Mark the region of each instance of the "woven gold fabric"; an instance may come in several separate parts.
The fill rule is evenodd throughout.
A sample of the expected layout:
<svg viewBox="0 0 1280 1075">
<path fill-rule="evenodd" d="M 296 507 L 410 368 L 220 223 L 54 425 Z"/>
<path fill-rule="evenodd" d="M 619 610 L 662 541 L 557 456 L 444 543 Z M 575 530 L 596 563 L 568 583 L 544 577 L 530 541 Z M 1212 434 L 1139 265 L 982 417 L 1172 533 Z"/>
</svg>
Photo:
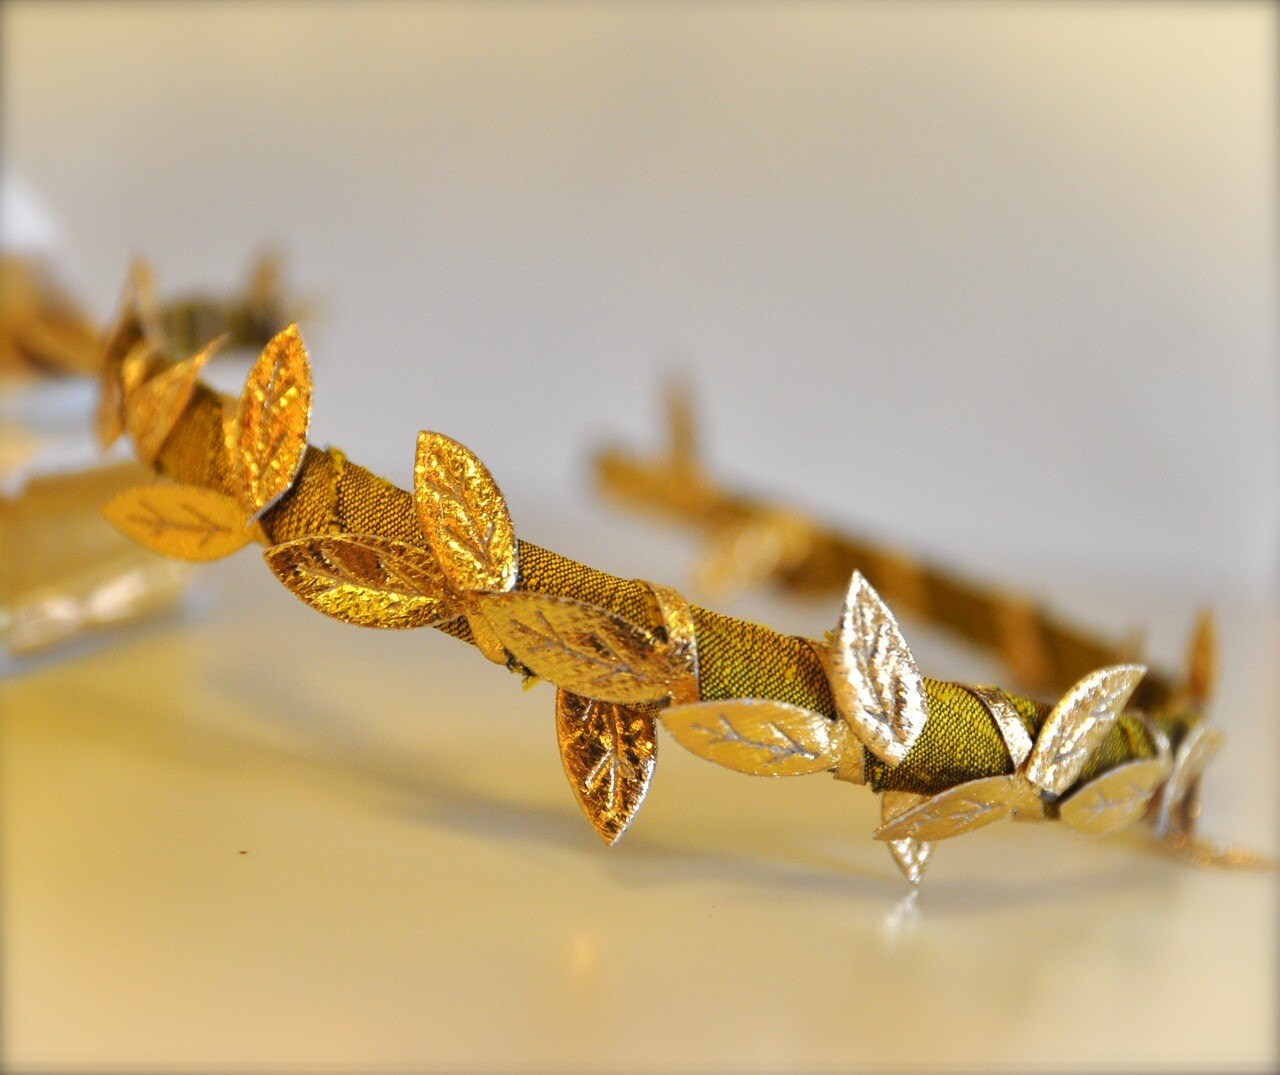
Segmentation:
<svg viewBox="0 0 1280 1075">
<path fill-rule="evenodd" d="M 821 662 L 810 642 L 694 606 L 702 698 L 711 700 L 744 697 L 772 698 L 813 709 L 838 719 Z M 273 544 L 310 534 L 345 532 L 376 535 L 422 545 L 412 496 L 347 460 L 338 451 L 309 448 L 295 486 L 260 521 Z M 999 731 L 980 701 L 957 684 L 926 679 L 929 718 L 917 742 L 900 764 L 892 769 L 868 754 L 866 770 L 870 787 L 932 794 L 967 780 L 1010 772 L 1013 766 Z M 609 609 L 634 622 L 658 628 L 649 590 L 640 583 L 611 576 L 524 541 L 519 544 L 519 589 L 568 596 Z M 231 493 L 230 473 L 222 447 L 223 405 L 220 397 L 202 388 L 160 452 L 159 469 L 180 481 Z M 1123 761 L 1154 754 L 1151 738 L 1135 719 L 1125 716 L 1105 739 L 1081 779 L 1087 779 Z M 1049 707 L 1028 699 L 1010 698 L 1033 735 L 1047 715 Z M 471 633 L 463 617 L 444 625 L 444 631 L 469 642 Z"/>
</svg>

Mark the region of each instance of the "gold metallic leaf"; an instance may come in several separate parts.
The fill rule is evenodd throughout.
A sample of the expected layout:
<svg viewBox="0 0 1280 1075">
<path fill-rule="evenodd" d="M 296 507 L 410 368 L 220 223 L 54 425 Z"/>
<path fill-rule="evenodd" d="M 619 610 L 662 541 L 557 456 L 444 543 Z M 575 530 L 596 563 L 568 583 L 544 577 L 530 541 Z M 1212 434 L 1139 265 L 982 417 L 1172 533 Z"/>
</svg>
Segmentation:
<svg viewBox="0 0 1280 1075">
<path fill-rule="evenodd" d="M 415 465 L 414 499 L 422 532 L 452 585 L 460 591 L 507 592 L 515 586 L 517 575 L 517 544 L 513 526 L 501 491 L 483 463 L 466 447 L 440 433 L 419 432 Z"/>
<path fill-rule="evenodd" d="M 867 779 L 866 766 L 866 752 L 861 742 L 850 733 L 843 736 L 844 741 L 833 773 L 834 779 L 857 785 L 864 785 Z"/>
<path fill-rule="evenodd" d="M 665 646 L 668 660 L 673 669 L 680 669 L 682 673 L 668 682 L 668 694 L 673 704 L 682 705 L 696 702 L 700 699 L 699 670 L 696 631 L 690 604 L 680 593 L 669 587 L 649 582 L 642 582 L 650 592 L 665 634 Z"/>
<path fill-rule="evenodd" d="M 575 693 L 605 701 L 632 704 L 658 700 L 668 694 L 668 683 L 679 674 L 654 636 L 612 612 L 574 599 L 520 591 L 505 593 L 477 594 L 474 600 L 504 646 L 538 677 Z"/>
<path fill-rule="evenodd" d="M 847 731 L 843 723 L 806 708 L 771 699 L 742 698 L 668 707 L 659 712 L 662 723 L 682 746 L 701 757 L 739 772 L 760 776 L 803 775 L 832 769 L 837 765 Z"/>
<path fill-rule="evenodd" d="M 125 428 L 123 407 L 124 393 L 120 378 L 119 363 L 104 365 L 100 371 L 99 394 L 94 419 L 96 436 L 100 447 L 106 449 L 115 443 L 123 433 Z"/>
<path fill-rule="evenodd" d="M 263 555 L 273 572 L 294 595 L 322 613 L 348 623 L 377 628 L 411 628 L 434 625 L 456 617 L 460 611 L 456 597 L 447 589 L 437 561 L 428 551 L 408 544 L 376 536 L 343 534 L 307 536 L 266 549 Z"/>
<path fill-rule="evenodd" d="M 109 447 L 125 430 L 125 391 L 120 382 L 121 365 L 127 353 L 142 343 L 152 350 L 164 349 L 164 340 L 155 293 L 153 275 L 148 264 L 139 258 L 132 264 L 121 295 L 115 320 L 105 336 L 99 365 L 101 390 L 95 416 L 95 427 L 100 446 Z"/>
<path fill-rule="evenodd" d="M 909 838 L 888 841 L 888 848 L 895 863 L 913 886 L 919 884 L 933 849 L 933 844 Z M 888 790 L 881 793 L 882 822 L 888 822 L 923 802 L 926 796 L 907 792 Z"/>
<path fill-rule="evenodd" d="M 1092 753 L 1115 722 L 1146 670 L 1142 665 L 1118 665 L 1091 672 L 1074 685 L 1055 706 L 1041 729 L 1023 770 L 1029 781 L 1052 794 L 1061 794 L 1074 783 Z"/>
<path fill-rule="evenodd" d="M 1060 819 L 1076 831 L 1091 835 L 1107 835 L 1124 829 L 1142 817 L 1153 794 L 1170 769 L 1167 760 L 1157 758 L 1135 761 L 1115 767 L 1086 784 L 1061 803 Z"/>
<path fill-rule="evenodd" d="M 1211 610 L 1206 610 L 1198 617 L 1187 656 L 1186 691 L 1191 700 L 1202 708 L 1208 703 L 1216 687 L 1219 674 L 1219 649 L 1216 620 Z"/>
<path fill-rule="evenodd" d="M 894 617 L 859 571 L 854 573 L 827 664 L 832 690 L 839 711 L 862 742 L 883 761 L 892 766 L 903 760 L 928 720 L 924 683 Z"/>
<path fill-rule="evenodd" d="M 126 382 L 125 421 L 140 460 L 149 463 L 154 461 L 165 441 L 191 400 L 201 371 L 208 360 L 222 345 L 227 337 L 221 336 L 185 360 L 173 365 L 130 390 Z"/>
<path fill-rule="evenodd" d="M 885 841 L 908 839 L 936 841 L 964 834 L 1000 820 L 1013 810 L 1027 804 L 1030 793 L 1025 782 L 1014 774 L 976 779 L 950 788 L 905 811 L 880 827 L 874 834 L 875 839 Z"/>
<path fill-rule="evenodd" d="M 221 558 L 239 549 L 253 538 L 253 531 L 246 523 L 242 510 L 232 499 L 212 490 L 193 486 L 160 484 L 126 491 L 104 505 L 102 514 L 120 531 L 154 551 L 167 556 L 190 561 L 207 561 Z"/>
<path fill-rule="evenodd" d="M 1040 790 L 1028 781 L 1020 774 L 1016 774 L 1010 793 L 1016 800 L 1012 806 L 1010 816 L 1013 821 L 1038 823 L 1047 820 L 1046 803 L 1040 796 Z"/>
<path fill-rule="evenodd" d="M 1156 830 L 1162 833 L 1187 833 L 1194 826 L 1194 809 L 1189 807 L 1189 801 L 1194 799 L 1198 783 L 1205 768 L 1225 743 L 1225 735 L 1213 725 L 1203 721 L 1189 728 L 1182 738 L 1174 754 L 1171 772 L 1161 791 L 1157 809 Z"/>
<path fill-rule="evenodd" d="M 617 841 L 636 813 L 646 793 L 655 765 L 657 748 L 653 707 L 631 706 L 588 699 L 562 689 L 556 692 L 556 726 L 563 766 L 577 800 L 599 836 L 610 845 Z"/>
<path fill-rule="evenodd" d="M 311 375 L 307 353 L 296 325 L 291 325 L 273 337 L 251 369 L 227 429 L 227 448 L 237 480 L 237 496 L 245 512 L 252 517 L 259 516 L 290 488 L 299 470 L 306 450 L 312 393 Z"/>
<path fill-rule="evenodd" d="M 156 355 L 150 344 L 140 337 L 135 337 L 134 342 L 123 354 L 109 362 L 104 362 L 100 372 L 100 393 L 95 419 L 95 427 L 99 443 L 104 449 L 111 446 L 126 429 L 126 402 L 145 378 Z"/>
<path fill-rule="evenodd" d="M 473 640 L 476 647 L 484 657 L 493 663 L 501 665 L 506 665 L 508 658 L 507 651 L 489 623 L 481 614 L 472 614 L 467 617 Z"/>
<path fill-rule="evenodd" d="M 116 315 L 104 338 L 103 364 L 119 363 L 123 356 L 144 334 L 144 327 L 139 316 L 139 293 L 145 291 L 151 294 L 143 301 L 149 308 L 154 309 L 154 288 L 152 274 L 148 265 L 140 259 L 135 259 L 128 271 L 118 302 Z"/>
<path fill-rule="evenodd" d="M 162 361 L 158 352 L 147 341 L 139 341 L 124 357 L 120 365 L 120 380 L 123 392 L 124 406 L 128 407 L 130 401 Z"/>
<path fill-rule="evenodd" d="M 103 449 L 109 448 L 125 432 L 125 418 L 124 411 L 125 391 L 122 376 L 123 353 L 109 361 L 104 361 L 99 372 L 99 394 L 95 414 L 95 430 L 99 445 Z"/>
</svg>

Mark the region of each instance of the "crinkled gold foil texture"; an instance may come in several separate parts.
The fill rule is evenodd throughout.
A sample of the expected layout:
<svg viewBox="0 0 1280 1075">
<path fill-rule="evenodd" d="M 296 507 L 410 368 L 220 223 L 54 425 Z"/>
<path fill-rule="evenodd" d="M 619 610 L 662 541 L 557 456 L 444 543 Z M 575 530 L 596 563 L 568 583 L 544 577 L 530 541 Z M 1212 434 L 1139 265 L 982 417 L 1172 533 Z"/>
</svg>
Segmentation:
<svg viewBox="0 0 1280 1075">
<path fill-rule="evenodd" d="M 538 677 L 583 696 L 627 704 L 655 701 L 667 696 L 669 681 L 679 672 L 674 669 L 666 651 L 651 634 L 608 610 L 569 598 L 520 591 L 501 594 L 481 594 L 475 600 L 504 646 Z"/>
<path fill-rule="evenodd" d="M 453 594 L 447 589 L 438 562 L 429 552 L 406 543 L 367 535 L 330 535 L 301 538 L 275 546 L 263 552 L 268 564 L 286 588 L 316 610 L 337 619 L 362 626 L 398 629 L 432 626 L 457 616 L 460 610 Z"/>
<path fill-rule="evenodd" d="M 644 705 L 633 706 L 588 699 L 561 689 L 556 696 L 556 726 L 562 763 L 576 799 L 599 836 L 610 845 L 618 840 L 640 807 L 654 771 L 657 748 L 653 707 Z"/>
<path fill-rule="evenodd" d="M 419 434 L 415 464 L 414 498 L 421 530 L 452 586 L 461 591 L 506 592 L 514 587 L 517 576 L 517 545 L 513 525 L 499 487 L 481 461 L 466 446 L 440 434 L 424 431 Z"/>
<path fill-rule="evenodd" d="M 258 517 L 290 488 L 300 468 L 307 445 L 312 389 L 308 356 L 296 325 L 290 325 L 269 342 L 251 369 L 226 431 L 226 448 L 232 462 L 237 498 L 247 516 Z"/>
<path fill-rule="evenodd" d="M 484 657 L 495 664 L 506 665 L 508 659 L 507 652 L 501 640 L 484 616 L 477 613 L 468 613 L 467 620 L 473 643 Z M 468 607 L 471 607 L 474 598 L 468 597 Z"/>
<path fill-rule="evenodd" d="M 935 841 L 976 830 L 1003 817 L 1058 816 L 1082 832 L 1112 832 L 1140 818 L 1168 769 L 1167 749 L 1157 759 L 1123 762 L 1149 749 L 1137 721 L 1127 721 L 1103 744 L 1145 670 L 1133 664 L 1101 669 L 1079 681 L 1044 720 L 1045 708 L 990 688 L 928 683 L 937 712 L 927 731 L 930 695 L 891 611 L 859 573 L 851 581 L 838 628 L 822 645 L 693 608 L 673 589 L 618 580 L 529 545 L 520 550 L 502 492 L 480 460 L 460 443 L 428 431 L 418 436 L 413 497 L 354 468 L 329 490 L 323 513 L 307 509 L 307 483 L 263 524 L 276 536 L 319 531 L 269 548 L 265 558 L 284 584 L 311 607 L 346 622 L 386 629 L 434 625 L 473 641 L 488 658 L 557 685 L 557 731 L 562 761 L 577 800 L 599 835 L 612 844 L 635 815 L 653 775 L 658 718 L 679 743 L 707 760 L 751 775 L 797 775 L 832 770 L 841 779 L 887 786 L 885 771 L 903 778 L 897 790 L 886 790 L 877 834 L 911 882 L 918 883 Z M 270 341 L 223 420 L 216 397 L 205 391 L 191 404 L 203 354 L 164 370 L 138 303 L 115 340 L 111 374 L 120 413 L 144 460 L 162 455 L 165 471 L 235 492 L 233 497 L 191 486 L 162 485 L 123 494 L 107 510 L 113 521 L 152 549 L 186 559 L 214 559 L 262 533 L 252 522 L 294 486 L 306 449 L 311 392 L 307 354 L 293 325 Z M 803 519 L 756 513 L 772 574 L 842 552 Z M 1185 812 L 1213 743 L 1213 732 L 1185 734 L 1159 806 L 1168 840 L 1186 842 Z M 948 608 L 928 587 L 939 581 L 910 558 L 883 553 L 869 560 L 909 606 Z M 1213 647 L 1198 636 L 1182 701 L 1203 699 L 1214 677 Z M 666 462 L 689 478 L 689 505 L 707 507 L 684 444 Z M 383 528 L 400 540 L 362 533 L 328 533 L 332 528 Z M 1002 769 L 1003 742 L 1015 773 L 968 778 Z"/>
<path fill-rule="evenodd" d="M 691 607 L 682 595 L 672 588 L 649 582 L 644 582 L 657 606 L 666 642 L 666 658 L 674 673 L 667 683 L 669 696 L 674 704 L 696 703 L 700 695 L 698 658 L 696 632 Z"/>
</svg>

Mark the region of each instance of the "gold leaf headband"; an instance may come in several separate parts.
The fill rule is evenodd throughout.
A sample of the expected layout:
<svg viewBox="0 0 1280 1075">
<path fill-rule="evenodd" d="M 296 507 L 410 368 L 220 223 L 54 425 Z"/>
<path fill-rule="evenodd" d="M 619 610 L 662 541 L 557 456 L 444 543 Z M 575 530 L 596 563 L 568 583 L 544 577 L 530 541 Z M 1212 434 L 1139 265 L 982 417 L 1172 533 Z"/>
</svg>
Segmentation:
<svg viewBox="0 0 1280 1075">
<path fill-rule="evenodd" d="M 218 341 L 175 366 L 159 359 L 156 352 L 187 354 L 215 335 L 233 346 L 260 349 L 288 319 L 275 261 L 260 258 L 245 287 L 223 295 L 197 294 L 159 302 L 146 264 L 136 264 L 129 276 L 129 317 L 109 337 L 60 283 L 52 266 L 41 254 L 0 255 L 0 396 L 15 393 L 19 399 L 45 399 L 55 380 L 99 374 L 106 342 L 121 374 L 109 380 L 99 407 L 98 430 L 104 444 L 126 432 L 123 392 L 129 390 L 128 429 L 140 458 L 152 461 L 188 400 Z M 30 654 L 96 628 L 109 627 L 166 608 L 182 590 L 189 575 L 185 566 L 157 559 L 116 536 L 99 515 L 104 501 L 147 478 L 145 468 L 129 461 L 104 460 L 101 464 L 67 469 L 64 462 L 78 452 L 82 440 L 39 404 L 24 417 L 0 423 L 0 584 L 0 647 L 16 655 Z M 149 498 L 130 512 L 138 526 L 154 525 Z M 210 511 L 192 504 L 207 519 Z"/>
<path fill-rule="evenodd" d="M 156 552 L 189 560 L 213 560 L 257 539 L 275 576 L 307 605 L 344 622 L 379 628 L 438 627 L 530 681 L 543 678 L 557 687 L 556 725 L 564 767 L 578 802 L 602 839 L 613 844 L 633 819 L 654 774 L 658 723 L 697 756 L 751 776 L 791 776 L 823 772 L 881 793 L 883 825 L 875 832 L 912 883 L 918 883 L 933 844 L 1004 818 L 1062 821 L 1083 833 L 1110 834 L 1150 814 L 1164 842 L 1202 860 L 1260 864 L 1242 852 L 1217 853 L 1192 839 L 1194 789 L 1219 739 L 1201 718 L 1213 661 L 1201 657 L 1188 694 L 1156 682 L 1140 710 L 1133 706 L 1145 668 L 1122 659 L 1082 674 L 1053 707 L 992 687 L 943 682 L 922 676 L 894 617 L 866 577 L 854 570 L 836 628 L 823 640 L 796 638 L 694 606 L 669 587 L 611 577 L 518 538 L 497 482 L 469 449 L 438 433 L 419 433 L 411 494 L 377 478 L 336 452 L 307 445 L 312 383 L 306 350 L 294 325 L 273 338 L 252 368 L 239 399 L 226 400 L 196 382 L 201 355 L 172 364 L 149 351 L 146 362 L 128 360 L 148 335 L 135 307 L 127 302 L 103 364 L 105 426 L 129 431 L 142 458 L 170 481 L 123 494 L 104 509 L 115 525 Z M 760 549 L 777 550 L 768 570 L 829 580 L 833 559 L 819 532 L 795 516 L 719 495 L 691 460 L 692 423 L 686 410 L 676 416 L 676 451 L 658 467 L 612 463 L 615 488 L 696 519 L 735 519 L 734 544 L 753 549 L 759 576 Z M 881 556 L 879 574 L 923 601 L 927 581 L 908 559 Z M 1018 613 L 1038 628 L 1037 613 Z"/>
</svg>

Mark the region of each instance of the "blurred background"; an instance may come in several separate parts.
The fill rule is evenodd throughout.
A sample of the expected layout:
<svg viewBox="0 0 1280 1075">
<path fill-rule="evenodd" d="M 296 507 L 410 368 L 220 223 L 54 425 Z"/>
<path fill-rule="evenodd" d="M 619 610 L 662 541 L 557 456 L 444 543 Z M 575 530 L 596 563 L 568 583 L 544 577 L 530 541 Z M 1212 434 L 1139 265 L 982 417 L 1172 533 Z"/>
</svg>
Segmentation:
<svg viewBox="0 0 1280 1075">
<path fill-rule="evenodd" d="M 314 435 L 405 485 L 417 428 L 441 428 L 474 447 L 501 479 L 518 514 L 581 492 L 584 451 L 607 432 L 642 438 L 654 432 L 661 371 L 688 369 L 703 403 L 711 453 L 724 471 L 838 518 L 973 566 L 1029 571 L 1039 564 L 1166 584 L 1204 601 L 1231 591 L 1275 595 L 1280 538 L 1280 364 L 1277 360 L 1276 16 L 1272 4 L 481 3 L 135 4 L 5 4 L 3 155 L 65 225 L 68 272 L 93 310 L 108 314 L 134 252 L 153 259 L 162 291 L 238 281 L 251 254 L 267 242 L 285 254 L 292 285 L 319 301 L 305 331 L 318 372 Z"/>
<path fill-rule="evenodd" d="M 716 474 L 976 574 L 1048 593 L 1060 607 L 1115 635 L 1144 625 L 1157 656 L 1175 657 L 1198 605 L 1243 610 L 1227 627 L 1235 760 L 1218 820 L 1267 847 L 1277 684 L 1276 596 L 1280 590 L 1280 310 L 1277 306 L 1277 8 L 1271 3 L 65 3 L 3 5 L 3 142 L 6 248 L 36 244 L 94 316 L 108 318 L 133 255 L 151 258 L 162 294 L 235 285 L 264 246 L 283 254 L 290 293 L 304 296 L 316 388 L 311 436 L 407 487 L 417 429 L 439 429 L 473 447 L 501 482 L 522 536 L 617 574 L 684 582 L 690 545 L 594 504 L 586 459 L 604 440 L 657 445 L 663 376 L 684 370 L 694 385 Z M 1175 889 L 1156 866 L 1019 832 L 955 852 L 930 916 L 886 909 L 901 892 L 875 847 L 832 881 L 873 822 L 832 816 L 818 792 L 672 766 L 646 827 L 606 855 L 576 816 L 544 725 L 526 745 L 514 722 L 533 703 L 440 639 L 359 633 L 297 609 L 251 557 L 213 569 L 199 626 L 132 640 L 113 663 L 48 668 L 9 687 L 7 890 L 8 1046 L 24 1061 L 251 1065 L 785 1067 L 1005 1064 L 1275 1062 L 1274 887 Z M 866 982 L 899 999 L 925 981 L 961 980 L 998 950 L 1024 960 L 967 997 L 928 994 L 935 1033 L 888 1041 Z M 745 941 L 784 913 L 832 924 L 840 960 L 819 944 L 792 962 Z M 733 609 L 816 634 L 834 612 L 748 599 Z M 628 986 L 642 988 L 668 1038 L 615 1023 Z M 406 666 L 429 678 L 440 721 L 420 733 Z M 508 730 L 500 764 L 468 730 L 478 709 Z M 989 869 L 1004 853 L 1036 880 L 1012 895 Z M 741 1013 L 781 984 L 789 995 L 766 1024 Z M 852 998 L 809 1025 L 804 998 Z M 420 785 L 433 753 L 460 784 Z M 271 624 L 275 656 L 239 641 Z M 281 685 L 283 666 L 314 669 L 306 687 Z M 1064 1009 L 1093 1030 L 1063 1041 Z"/>
</svg>

